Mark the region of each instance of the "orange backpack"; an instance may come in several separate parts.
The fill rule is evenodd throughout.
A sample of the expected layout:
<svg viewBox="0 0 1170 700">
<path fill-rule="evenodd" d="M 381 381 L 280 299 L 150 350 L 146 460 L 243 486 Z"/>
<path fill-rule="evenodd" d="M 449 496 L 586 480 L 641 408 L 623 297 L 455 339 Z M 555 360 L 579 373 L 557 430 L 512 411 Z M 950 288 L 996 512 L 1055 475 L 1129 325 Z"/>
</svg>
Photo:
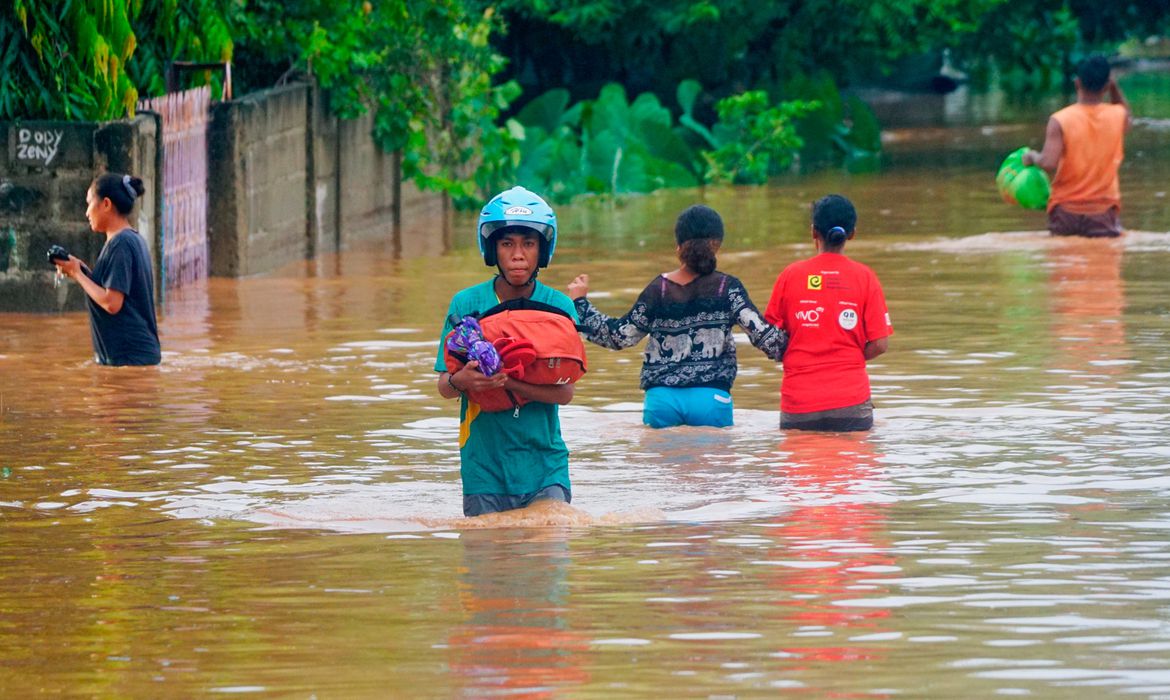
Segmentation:
<svg viewBox="0 0 1170 700">
<path fill-rule="evenodd" d="M 575 324 L 567 312 L 557 307 L 527 299 L 517 299 L 503 302 L 482 313 L 478 318 L 485 339 L 506 351 L 507 344 L 515 340 L 530 342 L 536 358 L 523 364 L 521 375 L 524 382 L 541 385 L 575 383 L 587 371 L 585 350 Z M 479 405 L 482 411 L 497 412 L 512 409 L 517 410 L 529 401 L 502 388 L 484 392 L 468 392 L 468 398 Z M 448 371 L 454 373 L 467 364 L 466 356 L 444 349 Z M 458 319 L 452 319 L 453 326 Z"/>
</svg>

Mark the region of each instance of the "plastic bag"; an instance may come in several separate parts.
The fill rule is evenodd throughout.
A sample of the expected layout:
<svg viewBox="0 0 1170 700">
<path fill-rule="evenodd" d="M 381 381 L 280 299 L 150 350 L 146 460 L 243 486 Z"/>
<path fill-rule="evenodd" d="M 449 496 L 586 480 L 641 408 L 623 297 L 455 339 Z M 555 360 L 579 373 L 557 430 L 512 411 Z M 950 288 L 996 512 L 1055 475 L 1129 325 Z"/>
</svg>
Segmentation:
<svg viewBox="0 0 1170 700">
<path fill-rule="evenodd" d="M 1028 147 L 1023 147 L 1011 153 L 1005 158 L 996 175 L 996 184 L 1000 194 L 1005 202 L 1018 205 L 1026 209 L 1041 210 L 1046 209 L 1050 191 L 1050 183 L 1047 173 L 1039 167 L 1034 165 L 1024 166 L 1023 157 Z"/>
</svg>

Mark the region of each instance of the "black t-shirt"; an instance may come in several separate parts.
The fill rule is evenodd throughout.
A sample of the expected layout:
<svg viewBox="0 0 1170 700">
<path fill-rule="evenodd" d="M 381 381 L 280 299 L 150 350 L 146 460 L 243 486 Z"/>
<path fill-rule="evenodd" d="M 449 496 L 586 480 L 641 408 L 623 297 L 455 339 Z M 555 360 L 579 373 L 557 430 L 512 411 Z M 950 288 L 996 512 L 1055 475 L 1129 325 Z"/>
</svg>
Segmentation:
<svg viewBox="0 0 1170 700">
<path fill-rule="evenodd" d="M 737 374 L 736 350 L 732 330 L 736 324 L 746 332 L 751 343 L 777 362 L 783 357 L 788 341 L 786 333 L 764 321 L 740 280 L 717 270 L 682 286 L 663 275 L 658 276 L 645 288 L 630 311 L 620 318 L 612 318 L 600 312 L 584 297 L 575 300 L 582 334 L 590 341 L 611 349 L 631 347 L 648 335 L 640 381 L 641 388 L 664 387 L 710 387 L 730 391 Z"/>
<path fill-rule="evenodd" d="M 107 240 L 89 276 L 101 286 L 121 292 L 125 299 L 119 313 L 111 315 L 87 297 L 96 362 L 105 365 L 156 365 L 162 360 L 153 300 L 154 286 L 150 256 L 145 242 L 137 232 L 131 229 L 124 229 Z"/>
</svg>

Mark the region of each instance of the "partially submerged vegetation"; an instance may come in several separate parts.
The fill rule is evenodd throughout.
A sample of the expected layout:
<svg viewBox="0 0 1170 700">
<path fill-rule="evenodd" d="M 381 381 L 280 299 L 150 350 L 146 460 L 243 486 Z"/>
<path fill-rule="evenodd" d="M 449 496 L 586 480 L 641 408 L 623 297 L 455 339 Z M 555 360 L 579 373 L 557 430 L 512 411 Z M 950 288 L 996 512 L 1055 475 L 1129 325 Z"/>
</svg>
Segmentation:
<svg viewBox="0 0 1170 700">
<path fill-rule="evenodd" d="M 404 173 L 425 188 L 448 192 L 459 205 L 478 201 L 507 183 L 524 183 L 562 200 L 585 194 L 635 192 L 713 182 L 760 183 L 780 173 L 817 167 L 876 168 L 880 162 L 880 129 L 869 107 L 841 90 L 858 81 L 897 78 L 899 59 L 946 54 L 976 82 L 1000 81 L 1021 90 L 1062 81 L 1074 59 L 1091 48 L 1140 44 L 1165 27 L 1159 3 L 1132 1 L 1102 4 L 1079 0 L 778 0 L 769 3 L 711 0 L 675 5 L 642 0 L 569 2 L 562 0 L 404 0 L 158 0 L 13 0 L 11 11 L 0 16 L 0 119 L 113 119 L 133 113 L 138 98 L 162 93 L 168 61 L 233 62 L 237 94 L 298 78 L 313 80 L 325 90 L 332 110 L 343 119 L 373 112 L 375 138 L 384 149 L 402 153 Z M 194 72 L 188 81 L 217 82 L 220 73 Z"/>
</svg>

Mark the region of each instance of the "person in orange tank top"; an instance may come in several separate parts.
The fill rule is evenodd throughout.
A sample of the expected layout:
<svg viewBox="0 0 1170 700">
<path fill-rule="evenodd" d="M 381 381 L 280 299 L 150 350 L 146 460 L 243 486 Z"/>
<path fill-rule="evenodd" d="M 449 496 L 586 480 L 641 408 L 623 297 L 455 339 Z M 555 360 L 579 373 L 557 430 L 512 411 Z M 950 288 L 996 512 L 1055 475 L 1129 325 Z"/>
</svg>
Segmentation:
<svg viewBox="0 0 1170 700">
<path fill-rule="evenodd" d="M 1132 119 L 1130 108 L 1116 81 L 1110 77 L 1110 64 L 1102 55 L 1093 54 L 1079 64 L 1074 82 L 1077 93 L 1077 102 L 1053 114 L 1049 119 L 1043 151 L 1028 150 L 1022 158 L 1025 165 L 1038 165 L 1052 175 L 1051 192 L 1047 206 L 1049 231 L 1054 235 L 1076 235 L 1090 237 L 1115 237 L 1121 235 L 1119 169 L 1124 156 L 1124 137 Z"/>
</svg>

